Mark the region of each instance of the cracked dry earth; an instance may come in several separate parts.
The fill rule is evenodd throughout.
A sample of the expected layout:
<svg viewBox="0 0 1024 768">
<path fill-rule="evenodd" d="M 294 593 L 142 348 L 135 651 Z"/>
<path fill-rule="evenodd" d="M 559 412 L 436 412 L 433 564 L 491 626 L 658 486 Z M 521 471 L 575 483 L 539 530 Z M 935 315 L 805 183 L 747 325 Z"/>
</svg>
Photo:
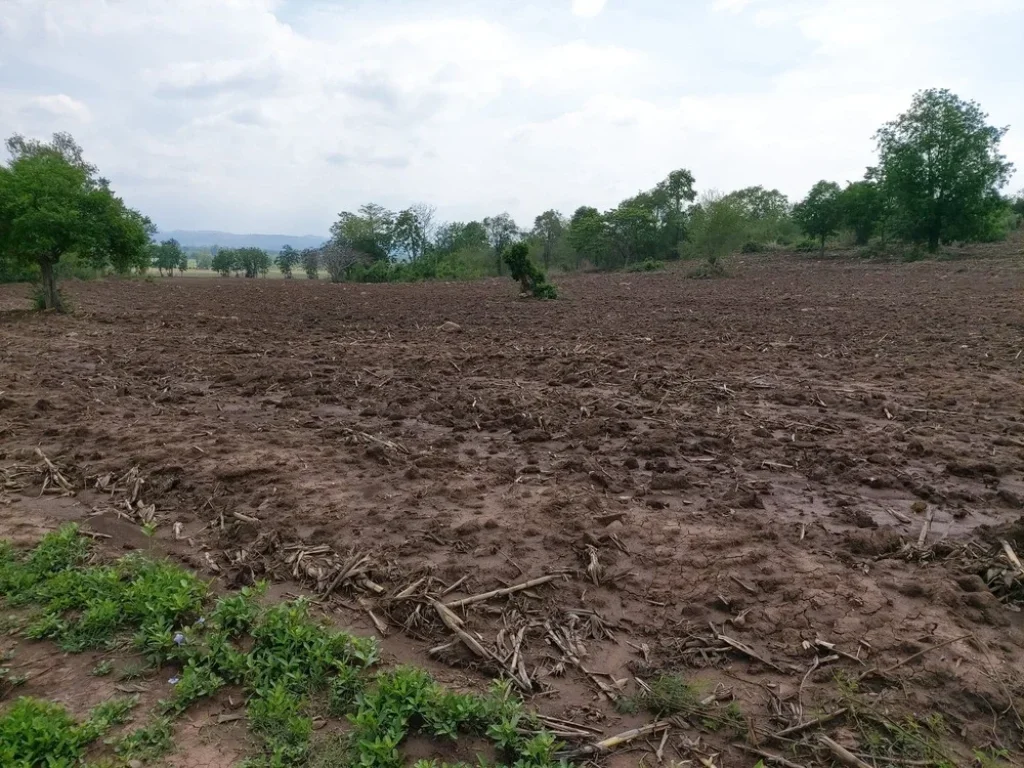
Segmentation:
<svg viewBox="0 0 1024 768">
<path fill-rule="evenodd" d="M 563 299 L 545 303 L 517 300 L 508 281 L 410 285 L 365 285 L 190 278 L 69 284 L 76 313 L 65 317 L 21 313 L 24 286 L 0 286 L 0 431 L 0 467 L 36 467 L 39 447 L 68 476 L 76 495 L 40 494 L 42 475 L 29 473 L 0 503 L 0 536 L 26 544 L 65 520 L 78 520 L 112 550 L 148 548 L 171 555 L 229 587 L 270 576 L 279 594 L 316 592 L 322 609 L 351 630 L 381 636 L 386 659 L 425 665 L 441 679 L 470 688 L 491 675 L 511 674 L 538 710 L 609 735 L 652 721 L 629 704 L 640 682 L 680 673 L 720 708 L 735 701 L 747 723 L 739 732 L 710 728 L 693 718 L 677 720 L 667 739 L 638 740 L 601 760 L 609 765 L 653 764 L 658 746 L 666 763 L 750 767 L 759 757 L 743 747 L 787 755 L 799 765 L 832 765 L 836 756 L 811 735 L 773 738 L 780 730 L 854 704 L 885 718 L 941 714 L 947 727 L 937 741 L 953 765 L 971 765 L 975 748 L 1002 748 L 1021 765 L 1024 633 L 1001 540 L 1024 554 L 1023 270 L 1018 241 L 977 258 L 904 264 L 750 258 L 735 264 L 732 279 L 691 281 L 680 272 L 566 276 L 557 280 Z M 207 721 L 231 705 L 216 702 L 186 718 L 200 748 L 179 750 L 169 764 L 184 767 L 233 765 L 245 750 L 244 728 L 212 730 Z M 548 583 L 457 608 L 484 656 L 458 641 L 429 600 L 450 601 L 550 574 Z M 62 661 L 28 682 L 29 694 L 103 697 L 86 676 L 70 694 Z M 855 723 L 839 716 L 820 730 L 872 765 L 899 765 L 876 756 Z M 149 518 L 158 526 L 152 539 L 139 526 Z"/>
</svg>

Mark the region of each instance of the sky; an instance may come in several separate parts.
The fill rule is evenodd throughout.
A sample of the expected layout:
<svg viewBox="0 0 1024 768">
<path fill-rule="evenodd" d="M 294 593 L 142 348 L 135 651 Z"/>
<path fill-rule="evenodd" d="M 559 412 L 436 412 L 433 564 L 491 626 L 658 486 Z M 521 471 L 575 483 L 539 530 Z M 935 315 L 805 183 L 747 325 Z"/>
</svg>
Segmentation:
<svg viewBox="0 0 1024 768">
<path fill-rule="evenodd" d="M 875 158 L 873 133 L 908 107 L 919 89 L 942 86 L 980 103 L 995 125 L 1011 126 L 1002 150 L 1024 169 L 1023 0 L 362 0 L 0 0 L 0 131 L 42 138 L 68 130 L 127 203 L 150 216 L 161 229 L 212 229 L 244 233 L 325 234 L 339 213 L 372 201 L 396 210 L 421 201 L 436 206 L 439 220 L 468 220 L 509 211 L 523 228 L 551 207 L 568 214 L 582 204 L 607 209 L 682 167 L 694 172 L 699 190 L 727 191 L 760 183 L 799 200 L 816 180 L 857 181 Z M 1009 189 L 1024 187 L 1024 173 L 1017 173 Z"/>
</svg>

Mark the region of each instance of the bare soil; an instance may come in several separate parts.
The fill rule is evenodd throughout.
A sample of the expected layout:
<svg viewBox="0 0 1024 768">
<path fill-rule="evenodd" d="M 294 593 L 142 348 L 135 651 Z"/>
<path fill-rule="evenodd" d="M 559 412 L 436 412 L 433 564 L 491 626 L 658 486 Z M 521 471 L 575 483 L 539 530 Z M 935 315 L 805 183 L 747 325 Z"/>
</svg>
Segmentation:
<svg viewBox="0 0 1024 768">
<path fill-rule="evenodd" d="M 880 717 L 943 715 L 949 731 L 938 740 L 955 765 L 969 765 L 973 748 L 1002 747 L 1020 759 L 1024 697 L 1024 620 L 1018 608 L 985 581 L 1002 561 L 1001 538 L 1024 555 L 1024 270 L 1019 241 L 985 257 L 903 264 L 751 258 L 735 263 L 730 279 L 690 280 L 681 272 L 562 276 L 558 302 L 520 301 L 509 281 L 407 285 L 359 285 L 232 279 L 91 282 L 65 286 L 76 311 L 70 317 L 23 313 L 25 286 L 0 286 L 0 413 L 0 467 L 37 465 L 36 447 L 63 469 L 77 493 L 40 495 L 42 474 L 0 493 L 0 535 L 26 544 L 64 520 L 76 519 L 113 549 L 154 548 L 233 586 L 270 576 L 280 592 L 328 592 L 321 607 L 358 632 L 382 634 L 386 658 L 425 665 L 441 677 L 466 683 L 498 674 L 519 630 L 528 697 L 541 711 L 613 734 L 653 719 L 628 705 L 637 683 L 673 672 L 695 681 L 723 707 L 734 699 L 748 722 L 743 734 L 683 722 L 666 740 L 665 759 L 713 759 L 713 766 L 750 766 L 758 759 L 735 743 L 782 755 L 794 745 L 769 735 L 855 701 Z M 564 574 L 549 583 L 457 611 L 496 659 L 474 656 L 437 617 L 426 594 L 448 601 L 550 574 Z M 862 733 L 840 717 L 825 729 L 854 753 L 870 754 Z M 659 737 L 634 743 L 604 762 L 630 766 L 659 745 Z M 816 743 L 790 757 L 802 765 L 829 765 L 834 756 Z M 333 579 L 353 556 L 369 558 L 352 578 Z M 133 507 L 124 474 L 135 466 L 142 481 Z M 178 755 L 174 766 L 218 765 L 222 753 L 192 763 Z M 158 528 L 152 539 L 139 526 L 151 514 Z"/>
</svg>

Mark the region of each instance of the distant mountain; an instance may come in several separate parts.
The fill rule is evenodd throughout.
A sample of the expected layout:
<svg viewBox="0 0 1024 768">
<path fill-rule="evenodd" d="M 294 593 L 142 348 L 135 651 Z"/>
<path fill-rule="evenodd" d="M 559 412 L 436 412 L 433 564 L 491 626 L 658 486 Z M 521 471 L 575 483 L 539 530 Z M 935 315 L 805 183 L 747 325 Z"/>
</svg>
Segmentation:
<svg viewBox="0 0 1024 768">
<path fill-rule="evenodd" d="M 175 239 L 184 247 L 206 247 L 215 245 L 228 248 L 255 247 L 270 251 L 278 251 L 285 245 L 290 245 L 296 249 L 319 246 L 329 238 L 312 235 L 297 236 L 278 234 L 239 234 L 216 231 L 199 231 L 173 230 L 175 231 L 159 232 L 156 237 L 158 240 Z"/>
</svg>

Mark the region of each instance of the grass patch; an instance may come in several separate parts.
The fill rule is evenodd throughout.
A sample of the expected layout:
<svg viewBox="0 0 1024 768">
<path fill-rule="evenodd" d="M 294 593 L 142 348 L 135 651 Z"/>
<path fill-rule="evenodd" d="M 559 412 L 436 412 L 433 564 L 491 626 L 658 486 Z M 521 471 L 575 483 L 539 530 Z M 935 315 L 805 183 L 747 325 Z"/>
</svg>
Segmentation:
<svg viewBox="0 0 1024 768">
<path fill-rule="evenodd" d="M 352 732 L 330 748 L 344 754 L 343 764 L 374 768 L 397 768 L 405 763 L 399 746 L 412 733 L 448 741 L 468 734 L 491 739 L 502 758 L 518 768 L 548 768 L 557 764 L 556 743 L 505 684 L 498 684 L 486 695 L 451 692 L 420 669 L 404 667 L 373 672 L 380 656 L 374 640 L 343 633 L 313 618 L 304 600 L 264 605 L 262 584 L 214 599 L 206 583 L 174 564 L 130 554 L 111 563 L 90 563 L 89 543 L 70 525 L 46 536 L 32 552 L 20 553 L 0 543 L 0 596 L 13 606 L 35 606 L 39 612 L 23 632 L 26 637 L 51 640 L 68 652 L 131 646 L 146 658 L 148 666 L 124 667 L 118 678 L 129 679 L 164 669 L 169 694 L 159 702 L 157 719 L 111 743 L 123 761 L 156 759 L 173 744 L 173 718 L 230 684 L 244 689 L 248 726 L 261 745 L 260 752 L 246 762 L 247 768 L 284 768 L 322 759 L 311 751 L 312 716 L 318 702 L 325 701 L 329 714 L 349 720 Z M 19 700 L 2 721 L 0 765 L 37 766 L 42 753 L 65 757 L 68 765 L 81 758 L 82 750 L 126 716 L 135 700 L 111 702 L 94 711 L 87 722 L 78 725 L 58 706 L 29 699 Z M 113 665 L 103 661 L 93 674 L 111 674 Z"/>
<path fill-rule="evenodd" d="M 61 705 L 23 696 L 17 700 L 0 719 L 0 765 L 18 768 L 54 768 L 73 765 L 81 759 L 86 748 L 117 724 L 125 722 L 136 703 L 136 698 L 110 700 L 93 709 L 85 722 L 77 723 Z"/>
</svg>

